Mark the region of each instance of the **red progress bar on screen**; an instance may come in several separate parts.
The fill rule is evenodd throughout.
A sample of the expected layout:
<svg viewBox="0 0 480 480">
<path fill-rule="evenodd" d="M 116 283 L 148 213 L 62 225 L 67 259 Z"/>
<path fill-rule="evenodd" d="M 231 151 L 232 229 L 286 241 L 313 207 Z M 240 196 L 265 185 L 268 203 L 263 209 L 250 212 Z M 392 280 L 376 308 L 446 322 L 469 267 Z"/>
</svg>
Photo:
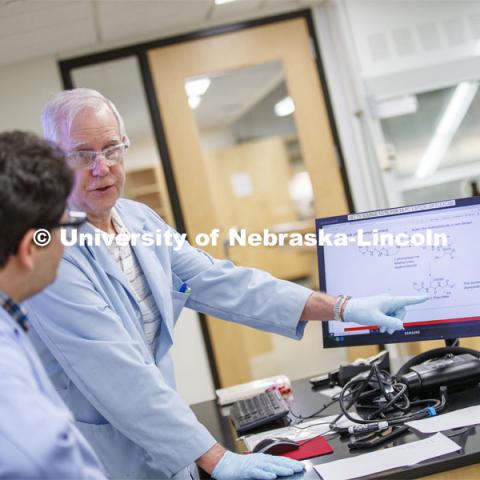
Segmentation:
<svg viewBox="0 0 480 480">
<path fill-rule="evenodd" d="M 404 327 L 409 328 L 407 327 L 412 327 L 428 325 L 432 325 L 448 323 L 456 323 L 463 322 L 478 321 L 480 320 L 480 316 L 476 316 L 474 317 L 454 318 L 450 319 L 436 320 L 417 322 L 408 322 L 404 323 Z M 369 330 L 377 330 L 380 328 L 376 326 L 361 326 L 359 327 L 350 327 L 344 328 L 344 332 L 354 331 Z"/>
</svg>

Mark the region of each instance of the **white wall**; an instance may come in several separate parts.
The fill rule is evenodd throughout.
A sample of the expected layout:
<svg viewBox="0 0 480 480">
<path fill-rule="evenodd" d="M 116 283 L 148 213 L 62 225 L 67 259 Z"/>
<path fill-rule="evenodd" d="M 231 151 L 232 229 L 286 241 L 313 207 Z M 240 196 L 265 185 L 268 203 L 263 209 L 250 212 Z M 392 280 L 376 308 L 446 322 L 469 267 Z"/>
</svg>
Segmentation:
<svg viewBox="0 0 480 480">
<path fill-rule="evenodd" d="M 480 2 L 467 0 L 418 0 L 414 1 L 392 0 L 386 2 L 382 0 L 345 0 L 352 36 L 354 40 L 362 77 L 371 79 L 378 77 L 395 74 L 409 70 L 416 71 L 429 67 L 480 55 Z"/>
<path fill-rule="evenodd" d="M 381 124 L 375 114 L 375 106 L 378 100 L 431 91 L 454 86 L 465 80 L 479 81 L 480 75 L 480 2 L 467 0 L 412 0 L 407 2 L 402 0 L 331 0 L 336 9 L 342 12 L 343 22 L 341 33 L 343 41 L 349 44 L 349 64 L 356 66 L 352 71 L 352 83 L 358 91 L 359 114 L 367 127 L 364 133 L 365 142 L 374 146 L 370 164 L 381 165 L 383 189 L 387 197 L 387 207 L 402 205 L 415 200 L 403 192 L 406 187 L 426 188 L 433 184 L 439 185 L 445 181 L 439 170 L 435 175 L 423 182 L 416 181 L 412 185 L 410 180 L 404 184 L 399 179 L 400 159 L 385 139 Z M 458 168 L 450 165 L 444 173 L 456 178 L 473 176 L 468 168 L 458 163 Z M 444 193 L 446 198 L 451 192 L 447 186 Z M 432 200 L 439 194 L 432 191 Z"/>
<path fill-rule="evenodd" d="M 61 81 L 57 66 L 56 59 L 51 56 L 7 66 L 0 68 L 0 131 L 15 129 L 29 130 L 41 134 L 40 114 L 45 102 L 51 94 L 61 89 Z"/>
<path fill-rule="evenodd" d="M 314 24 L 329 92 L 330 99 L 337 128 L 355 209 L 357 211 L 371 210 L 385 207 L 387 201 L 376 156 L 375 145 L 369 132 L 371 127 L 368 118 L 366 99 L 362 82 L 358 75 L 358 67 L 350 38 L 344 34 L 348 27 L 345 23 L 345 17 L 342 4 L 339 0 L 317 6 L 313 11 Z"/>
<path fill-rule="evenodd" d="M 195 311 L 188 309 L 184 309 L 175 327 L 174 344 L 171 350 L 175 367 L 177 390 L 185 401 L 190 404 L 212 399 L 215 398 L 214 388 L 206 351 L 199 320 L 198 315 Z"/>
</svg>

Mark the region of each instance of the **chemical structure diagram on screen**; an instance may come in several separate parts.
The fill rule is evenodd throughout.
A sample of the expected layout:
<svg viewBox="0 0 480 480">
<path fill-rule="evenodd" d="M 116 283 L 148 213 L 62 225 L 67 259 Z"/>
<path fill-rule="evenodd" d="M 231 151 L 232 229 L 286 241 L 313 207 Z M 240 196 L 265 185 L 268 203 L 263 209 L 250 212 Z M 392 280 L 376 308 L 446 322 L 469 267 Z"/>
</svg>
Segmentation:
<svg viewBox="0 0 480 480">
<path fill-rule="evenodd" d="M 359 246 L 358 249 L 361 254 L 366 256 L 379 257 L 390 257 L 395 256 L 399 252 L 400 248 L 399 246 L 378 246 L 375 245 L 371 246 Z"/>
<path fill-rule="evenodd" d="M 446 277 L 433 277 L 431 273 L 428 274 L 428 279 L 417 282 L 413 282 L 413 288 L 417 293 L 422 295 L 426 295 L 432 298 L 448 298 L 452 295 L 455 284 L 450 280 Z"/>
<path fill-rule="evenodd" d="M 451 260 L 455 259 L 455 248 L 453 244 L 451 236 L 447 234 L 447 245 L 429 246 L 425 246 L 421 247 L 422 249 L 432 253 L 434 260 L 445 259 L 451 259 Z"/>
<path fill-rule="evenodd" d="M 432 260 L 448 259 L 451 260 L 455 259 L 455 255 L 456 251 L 451 236 L 447 234 L 447 240 L 446 245 L 428 245 L 424 246 L 402 245 L 403 246 L 395 245 L 374 245 L 358 246 L 358 251 L 362 256 L 377 257 L 395 257 L 401 254 L 406 254 L 406 252 L 420 249 L 428 254 Z"/>
</svg>

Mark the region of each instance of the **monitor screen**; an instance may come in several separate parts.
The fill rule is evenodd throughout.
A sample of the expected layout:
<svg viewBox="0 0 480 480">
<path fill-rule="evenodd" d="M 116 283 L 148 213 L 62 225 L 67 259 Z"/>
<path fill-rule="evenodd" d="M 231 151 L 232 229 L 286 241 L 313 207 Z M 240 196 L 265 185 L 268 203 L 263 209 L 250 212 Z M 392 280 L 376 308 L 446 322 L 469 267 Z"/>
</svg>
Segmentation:
<svg viewBox="0 0 480 480">
<path fill-rule="evenodd" d="M 466 199 L 452 200 L 320 219 L 316 221 L 320 283 L 321 289 L 334 297 L 341 294 L 357 297 L 388 293 L 394 295 L 425 295 L 429 298 L 425 303 L 408 306 L 403 329 L 392 334 L 382 333 L 376 328 L 335 321 L 323 322 L 323 338 L 325 347 L 337 347 L 480 336 L 480 196 Z"/>
</svg>

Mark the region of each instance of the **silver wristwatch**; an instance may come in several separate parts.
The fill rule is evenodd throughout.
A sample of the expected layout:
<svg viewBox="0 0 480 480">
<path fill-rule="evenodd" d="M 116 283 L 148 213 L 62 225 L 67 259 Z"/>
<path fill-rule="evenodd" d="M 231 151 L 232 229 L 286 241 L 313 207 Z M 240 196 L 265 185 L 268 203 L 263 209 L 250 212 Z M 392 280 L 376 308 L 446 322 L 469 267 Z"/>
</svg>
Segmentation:
<svg viewBox="0 0 480 480">
<path fill-rule="evenodd" d="M 337 296 L 335 304 L 333 309 L 334 319 L 336 321 L 343 321 L 343 313 L 345 304 L 351 297 L 344 295 L 340 295 L 338 296 Z"/>
</svg>

